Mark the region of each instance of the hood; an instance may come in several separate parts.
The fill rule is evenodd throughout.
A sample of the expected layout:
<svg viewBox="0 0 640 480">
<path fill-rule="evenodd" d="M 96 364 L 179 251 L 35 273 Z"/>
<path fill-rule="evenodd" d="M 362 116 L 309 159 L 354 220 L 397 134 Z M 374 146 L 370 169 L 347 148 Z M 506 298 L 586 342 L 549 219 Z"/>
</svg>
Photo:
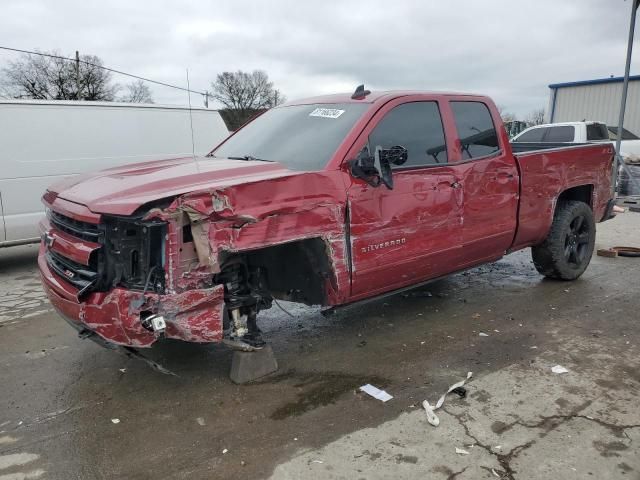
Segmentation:
<svg viewBox="0 0 640 480">
<path fill-rule="evenodd" d="M 95 213 L 130 215 L 141 206 L 147 203 L 199 190 L 221 187 L 297 174 L 278 163 L 272 162 L 233 160 L 206 157 L 186 157 L 182 158 L 133 164 L 68 178 L 51 186 L 48 190 L 63 199 L 86 206 Z"/>
</svg>

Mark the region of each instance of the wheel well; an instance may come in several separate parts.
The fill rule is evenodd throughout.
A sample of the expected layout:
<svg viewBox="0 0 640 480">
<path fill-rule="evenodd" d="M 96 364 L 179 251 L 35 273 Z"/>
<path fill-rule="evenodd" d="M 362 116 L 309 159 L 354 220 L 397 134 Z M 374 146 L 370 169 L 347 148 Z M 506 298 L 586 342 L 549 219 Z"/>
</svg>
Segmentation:
<svg viewBox="0 0 640 480">
<path fill-rule="evenodd" d="M 327 279 L 333 279 L 333 273 L 327 250 L 327 244 L 320 238 L 311 238 L 268 247 L 262 249 L 247 251 L 231 255 L 222 262 L 222 270 L 224 271 L 225 265 L 234 263 L 240 258 L 249 269 L 258 268 L 263 272 L 266 289 L 270 292 L 273 297 L 312 305 L 325 305 L 327 296 L 326 291 Z"/>
<path fill-rule="evenodd" d="M 593 185 L 583 185 L 570 188 L 562 192 L 558 198 L 558 204 L 563 201 L 574 200 L 583 202 L 593 208 L 593 199 L 592 195 L 593 189 Z"/>
</svg>

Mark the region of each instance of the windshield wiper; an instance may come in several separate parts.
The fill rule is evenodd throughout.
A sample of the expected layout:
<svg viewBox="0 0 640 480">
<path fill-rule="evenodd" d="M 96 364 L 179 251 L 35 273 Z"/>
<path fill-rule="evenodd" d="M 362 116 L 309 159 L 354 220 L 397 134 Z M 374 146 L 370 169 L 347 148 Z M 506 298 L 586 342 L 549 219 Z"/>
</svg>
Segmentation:
<svg viewBox="0 0 640 480">
<path fill-rule="evenodd" d="M 246 155 L 242 156 L 229 156 L 225 158 L 236 160 L 255 161 L 272 162 L 274 160 L 270 160 L 258 158 L 251 155 Z"/>
</svg>

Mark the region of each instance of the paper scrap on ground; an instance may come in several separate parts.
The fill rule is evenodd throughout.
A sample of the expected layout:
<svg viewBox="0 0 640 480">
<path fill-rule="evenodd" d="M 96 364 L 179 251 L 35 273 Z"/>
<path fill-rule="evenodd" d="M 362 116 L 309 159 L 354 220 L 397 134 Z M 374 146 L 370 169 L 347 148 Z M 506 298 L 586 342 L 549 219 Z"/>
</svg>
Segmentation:
<svg viewBox="0 0 640 480">
<path fill-rule="evenodd" d="M 466 450 L 457 447 L 455 448 L 456 454 L 465 455 L 469 455 L 469 452 Z"/>
<path fill-rule="evenodd" d="M 479 336 L 484 337 L 488 337 L 489 335 L 483 332 L 481 332 L 480 331 Z"/>
<path fill-rule="evenodd" d="M 467 380 L 469 380 L 472 376 L 472 372 L 468 372 L 466 379 L 465 379 L 450 386 L 448 390 L 442 395 L 433 407 L 427 400 L 424 400 L 422 405 L 425 410 L 427 415 L 427 419 L 430 424 L 437 427 L 439 424 L 439 419 L 435 413 L 435 410 L 439 409 L 443 405 L 446 395 L 456 389 L 463 386 Z"/>
<path fill-rule="evenodd" d="M 551 369 L 553 373 L 558 374 L 568 373 L 570 371 L 564 367 L 560 365 L 556 365 L 551 368 Z"/>
<path fill-rule="evenodd" d="M 394 397 L 386 392 L 386 391 L 378 389 L 378 388 L 370 384 L 367 384 L 360 387 L 360 390 L 379 400 L 383 402 L 387 402 Z"/>
<path fill-rule="evenodd" d="M 110 420 L 113 422 L 111 423 L 118 424 L 120 423 L 120 420 L 117 418 L 114 418 Z"/>
</svg>

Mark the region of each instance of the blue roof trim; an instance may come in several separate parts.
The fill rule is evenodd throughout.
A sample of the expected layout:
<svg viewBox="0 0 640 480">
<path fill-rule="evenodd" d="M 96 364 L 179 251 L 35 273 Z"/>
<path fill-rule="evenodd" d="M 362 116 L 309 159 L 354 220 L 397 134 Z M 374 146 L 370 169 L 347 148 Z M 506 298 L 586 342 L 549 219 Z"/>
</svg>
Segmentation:
<svg viewBox="0 0 640 480">
<path fill-rule="evenodd" d="M 622 82 L 624 79 L 624 77 L 612 77 L 608 78 L 578 81 L 561 83 L 557 83 L 548 85 L 549 88 L 554 89 L 568 87 L 581 86 L 601 84 Z M 629 77 L 630 81 L 640 80 L 640 75 L 634 75 Z"/>
</svg>

